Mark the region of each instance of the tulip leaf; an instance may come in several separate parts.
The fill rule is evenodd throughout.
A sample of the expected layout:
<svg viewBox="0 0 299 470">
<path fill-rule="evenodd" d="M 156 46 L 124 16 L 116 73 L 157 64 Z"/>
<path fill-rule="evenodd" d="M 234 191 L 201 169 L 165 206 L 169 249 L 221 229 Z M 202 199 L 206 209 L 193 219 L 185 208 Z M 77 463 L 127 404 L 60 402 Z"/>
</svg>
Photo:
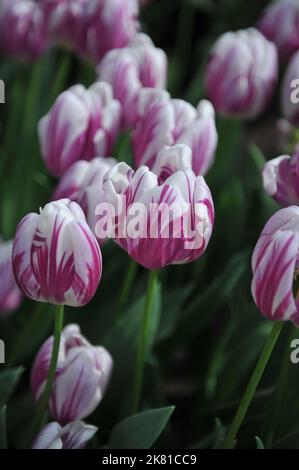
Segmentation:
<svg viewBox="0 0 299 470">
<path fill-rule="evenodd" d="M 149 449 L 159 437 L 165 428 L 175 408 L 176 407 L 168 407 L 148 410 L 131 416 L 122 421 L 115 426 L 110 437 L 109 447 L 113 449 Z"/>
<path fill-rule="evenodd" d="M 0 410 L 0 450 L 6 449 L 7 447 L 6 428 L 6 406 L 4 405 Z"/>
<path fill-rule="evenodd" d="M 24 370 L 21 366 L 17 368 L 10 369 L 3 371 L 0 375 L 0 408 L 2 408 L 7 402 L 10 396 L 14 391 L 22 375 Z"/>
</svg>

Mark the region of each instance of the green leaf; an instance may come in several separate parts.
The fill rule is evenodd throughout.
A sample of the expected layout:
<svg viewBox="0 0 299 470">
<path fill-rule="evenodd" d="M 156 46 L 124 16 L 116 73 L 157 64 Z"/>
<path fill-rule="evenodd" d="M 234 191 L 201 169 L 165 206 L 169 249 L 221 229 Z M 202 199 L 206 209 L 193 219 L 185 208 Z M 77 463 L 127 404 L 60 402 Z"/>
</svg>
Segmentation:
<svg viewBox="0 0 299 470">
<path fill-rule="evenodd" d="M 180 329 L 179 336 L 185 340 L 191 340 L 206 326 L 211 322 L 212 317 L 233 293 L 238 282 L 249 266 L 249 253 L 247 250 L 237 254 L 229 261 L 227 265 L 219 275 L 215 277 L 214 281 L 209 284 L 185 309 L 184 316 L 180 325 Z"/>
<path fill-rule="evenodd" d="M 18 368 L 10 369 L 3 371 L 0 375 L 0 408 L 2 408 L 7 402 L 10 396 L 14 391 L 23 373 L 24 369 L 21 367 Z"/>
<path fill-rule="evenodd" d="M 264 445 L 261 439 L 257 436 L 255 436 L 256 446 L 257 449 L 265 449 Z"/>
<path fill-rule="evenodd" d="M 4 405 L 0 410 L 0 450 L 6 449 L 7 447 L 6 428 L 6 406 Z"/>
<path fill-rule="evenodd" d="M 159 437 L 165 428 L 175 408 L 176 407 L 166 407 L 162 408 L 149 410 L 133 415 L 117 424 L 112 431 L 110 439 L 109 447 L 113 449 L 149 449 Z"/>
</svg>

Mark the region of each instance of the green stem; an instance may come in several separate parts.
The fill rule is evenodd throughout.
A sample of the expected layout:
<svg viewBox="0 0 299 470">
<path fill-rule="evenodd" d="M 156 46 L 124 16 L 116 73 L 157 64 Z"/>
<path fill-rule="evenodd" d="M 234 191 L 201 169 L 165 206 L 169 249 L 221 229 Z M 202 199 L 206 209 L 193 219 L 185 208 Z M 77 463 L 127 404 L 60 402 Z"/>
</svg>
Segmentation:
<svg viewBox="0 0 299 470">
<path fill-rule="evenodd" d="M 133 283 L 135 278 L 138 265 L 137 264 L 134 260 L 130 259 L 129 265 L 125 276 L 123 282 L 117 302 L 116 316 L 117 318 L 122 311 L 127 299 L 131 289 Z"/>
<path fill-rule="evenodd" d="M 37 416 L 36 421 L 36 427 L 35 431 L 38 432 L 43 423 L 45 415 L 46 410 L 48 405 L 51 393 L 52 387 L 52 383 L 55 376 L 59 351 L 61 332 L 63 327 L 63 323 L 64 305 L 56 305 L 55 316 L 54 340 L 53 344 L 52 353 L 49 372 L 46 385 L 45 390 L 38 404 Z"/>
<path fill-rule="evenodd" d="M 140 399 L 142 388 L 143 383 L 144 369 L 149 341 L 150 324 L 151 316 L 153 310 L 154 294 L 156 287 L 158 279 L 158 271 L 151 271 L 149 277 L 146 296 L 143 315 L 139 338 L 139 341 L 137 354 L 135 374 L 133 386 L 132 414 L 136 413 L 139 409 Z"/>
<path fill-rule="evenodd" d="M 273 326 L 270 334 L 265 344 L 258 362 L 243 396 L 236 414 L 230 427 L 226 438 L 223 445 L 223 449 L 233 449 L 235 445 L 235 439 L 250 405 L 258 385 L 260 381 L 280 333 L 283 326 L 283 322 L 276 322 Z"/>
</svg>

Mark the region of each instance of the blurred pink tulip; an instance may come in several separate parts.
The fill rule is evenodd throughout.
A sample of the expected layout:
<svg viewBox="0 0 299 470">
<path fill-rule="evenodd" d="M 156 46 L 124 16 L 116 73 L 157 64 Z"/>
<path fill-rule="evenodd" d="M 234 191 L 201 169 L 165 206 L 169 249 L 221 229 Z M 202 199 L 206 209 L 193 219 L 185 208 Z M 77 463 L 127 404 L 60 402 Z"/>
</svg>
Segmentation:
<svg viewBox="0 0 299 470">
<path fill-rule="evenodd" d="M 298 264 L 299 236 L 299 208 L 296 206 L 292 206 L 280 210 L 272 216 L 265 226 L 256 245 L 253 255 L 252 260 L 253 279 L 252 284 L 252 294 L 256 304 L 263 315 L 271 320 L 287 321 L 288 320 L 292 321 L 295 325 L 299 326 L 299 317 L 297 293 L 293 294 L 293 283 L 297 276 Z"/>
<path fill-rule="evenodd" d="M 296 153 L 291 157 L 287 155 L 280 156 L 269 161 L 265 165 L 263 171 L 263 183 L 266 191 L 275 201 L 284 206 L 299 205 L 299 148 Z"/>
<path fill-rule="evenodd" d="M 38 0 L 42 8 L 46 18 L 49 35 L 52 42 L 57 43 L 64 43 L 73 49 L 76 45 L 76 39 L 79 34 L 84 15 L 84 10 L 87 6 L 89 0 Z"/>
<path fill-rule="evenodd" d="M 267 7 L 258 23 L 258 27 L 265 37 L 274 42 L 277 47 L 281 58 L 287 58 L 299 49 L 299 5 L 298 0 L 275 0 Z"/>
<path fill-rule="evenodd" d="M 102 267 L 101 253 L 98 244 L 87 223 L 84 213 L 78 204 L 66 199 L 47 204 L 38 214 L 31 213 L 24 217 L 17 228 L 13 249 L 13 270 L 19 286 L 26 296 L 34 300 L 56 304 L 63 304 L 76 307 L 87 304 L 92 298 L 98 286 L 101 277 Z"/>
<path fill-rule="evenodd" d="M 44 426 L 43 428 L 35 439 L 33 443 L 32 449 L 84 449 L 87 443 L 97 432 L 98 428 L 94 426 L 88 425 L 81 421 L 76 421 L 68 424 L 62 428 L 57 422 L 52 422 Z"/>
<path fill-rule="evenodd" d="M 114 207 L 117 217 L 115 235 L 115 240 L 133 259 L 146 268 L 151 269 L 157 269 L 172 264 L 188 263 L 200 257 L 204 252 L 211 236 L 214 222 L 214 209 L 211 193 L 202 176 L 196 176 L 191 168 L 178 171 L 173 172 L 159 187 L 157 176 L 146 167 L 142 165 L 135 173 L 126 163 L 118 163 L 105 175 L 103 187 L 106 193 L 107 200 Z M 190 159 L 190 149 L 186 146 L 180 146 L 180 156 L 183 161 Z M 186 168 L 178 156 L 175 166 Z M 96 232 L 101 229 L 101 224 L 97 222 Z M 119 206 L 122 202 L 123 212 L 119 214 Z M 136 212 L 140 214 L 136 221 Z M 189 156 L 185 156 L 185 151 Z"/>
<path fill-rule="evenodd" d="M 54 378 L 49 406 L 52 417 L 62 425 L 79 419 L 84 419 L 93 412 L 103 398 L 105 392 L 111 376 L 113 364 L 112 358 L 105 348 L 91 345 L 81 333 L 78 325 L 71 324 L 65 327 L 62 333 L 55 379 Z M 44 390 L 49 370 L 53 344 L 53 337 L 51 336 L 42 346 L 37 355 L 31 373 L 31 386 L 34 397 L 37 402 L 40 399 Z"/>
<path fill-rule="evenodd" d="M 9 55 L 19 57 L 26 60 L 35 60 L 45 52 L 48 44 L 48 36 L 45 18 L 42 10 L 39 4 L 32 0 L 2 0 L 0 7 L 0 39 L 2 49 Z"/>
<path fill-rule="evenodd" d="M 154 88 L 165 88 L 167 75 L 167 57 L 163 50 L 155 47 L 149 36 L 141 33 L 134 38 L 126 48 L 114 49 L 106 54 L 98 67 L 98 75 L 99 79 L 110 83 L 113 89 L 114 95 L 122 104 L 123 120 L 124 127 L 131 127 L 135 125 L 138 114 L 137 112 L 138 96 L 141 89 L 145 87 Z"/>
<path fill-rule="evenodd" d="M 209 101 L 205 100 L 200 101 L 197 109 L 185 101 L 177 99 L 171 99 L 169 95 L 166 91 L 150 89 L 146 88 L 141 91 L 139 97 L 139 118 L 136 126 L 132 134 L 132 142 L 133 150 L 136 166 L 145 165 L 152 169 L 155 164 L 158 152 L 166 145 L 183 144 L 189 146 L 192 151 L 192 168 L 196 175 L 204 175 L 212 165 L 218 140 L 213 107 Z"/>
<path fill-rule="evenodd" d="M 212 50 L 206 72 L 205 81 L 207 93 L 215 108 L 217 113 L 227 116 L 237 116 L 245 118 L 254 118 L 264 111 L 273 93 L 278 77 L 278 59 L 275 45 L 267 40 L 259 31 L 254 28 L 225 33 L 217 40 Z"/>
<path fill-rule="evenodd" d="M 3 242 L 0 237 L 0 317 L 5 315 L 18 309 L 23 297 L 21 292 L 16 283 L 13 272 L 12 267 L 12 250 L 13 242 L 11 241 Z"/>
<path fill-rule="evenodd" d="M 58 200 L 62 198 L 68 198 L 78 203 L 83 210 L 86 216 L 87 222 L 92 231 L 94 232 L 97 218 L 96 219 L 95 211 L 98 204 L 105 201 L 105 195 L 102 187 L 104 175 L 118 162 L 112 158 L 102 158 L 98 157 L 93 159 L 89 162 L 80 160 L 72 165 L 63 176 L 58 185 L 55 191 L 52 200 Z M 97 240 L 101 243 L 105 240 Z"/>
<path fill-rule="evenodd" d="M 79 160 L 90 160 L 97 155 L 106 156 L 110 154 L 119 129 L 121 110 L 120 103 L 113 99 L 111 86 L 107 83 L 99 82 L 86 89 L 80 85 L 73 86 L 58 97 L 49 113 L 39 121 L 39 139 L 43 157 L 48 170 L 56 176 L 62 176 L 67 169 L 75 162 Z"/>
<path fill-rule="evenodd" d="M 77 51 L 84 57 L 97 64 L 106 53 L 110 50 L 127 46 L 129 42 L 136 34 L 139 28 L 138 16 L 139 12 L 139 6 L 137 0 L 88 0 L 84 9 L 81 21 L 80 33 L 77 39 Z"/>
</svg>

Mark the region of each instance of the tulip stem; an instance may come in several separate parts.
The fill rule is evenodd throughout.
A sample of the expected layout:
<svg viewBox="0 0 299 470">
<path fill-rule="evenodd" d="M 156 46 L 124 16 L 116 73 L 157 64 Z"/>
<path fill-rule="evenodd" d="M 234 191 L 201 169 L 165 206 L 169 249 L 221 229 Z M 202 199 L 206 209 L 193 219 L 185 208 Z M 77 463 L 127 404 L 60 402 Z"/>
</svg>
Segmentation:
<svg viewBox="0 0 299 470">
<path fill-rule="evenodd" d="M 225 440 L 223 444 L 222 448 L 227 449 L 233 449 L 235 446 L 235 439 L 250 405 L 258 385 L 260 381 L 276 343 L 283 326 L 283 322 L 275 322 L 265 344 L 258 362 L 249 382 L 232 423 L 229 429 Z"/>
<path fill-rule="evenodd" d="M 56 305 L 55 316 L 54 339 L 52 350 L 52 353 L 49 371 L 45 389 L 43 394 L 38 404 L 37 420 L 36 421 L 38 430 L 42 426 L 47 406 L 48 406 L 52 388 L 52 383 L 55 376 L 59 351 L 61 332 L 63 327 L 64 307 L 63 305 Z"/>
<path fill-rule="evenodd" d="M 135 376 L 133 386 L 132 414 L 137 413 L 139 408 L 140 401 L 140 397 L 142 389 L 145 363 L 148 350 L 149 341 L 150 337 L 151 323 L 151 318 L 153 310 L 154 294 L 155 293 L 158 280 L 158 271 L 153 271 L 150 272 L 148 283 L 147 290 L 144 307 L 142 322 L 140 331 L 139 340 L 136 363 Z"/>
<path fill-rule="evenodd" d="M 116 317 L 120 316 L 119 315 L 122 311 L 126 301 L 130 292 L 130 290 L 135 278 L 138 264 L 133 260 L 131 259 L 125 276 L 123 281 L 117 303 Z"/>
</svg>

